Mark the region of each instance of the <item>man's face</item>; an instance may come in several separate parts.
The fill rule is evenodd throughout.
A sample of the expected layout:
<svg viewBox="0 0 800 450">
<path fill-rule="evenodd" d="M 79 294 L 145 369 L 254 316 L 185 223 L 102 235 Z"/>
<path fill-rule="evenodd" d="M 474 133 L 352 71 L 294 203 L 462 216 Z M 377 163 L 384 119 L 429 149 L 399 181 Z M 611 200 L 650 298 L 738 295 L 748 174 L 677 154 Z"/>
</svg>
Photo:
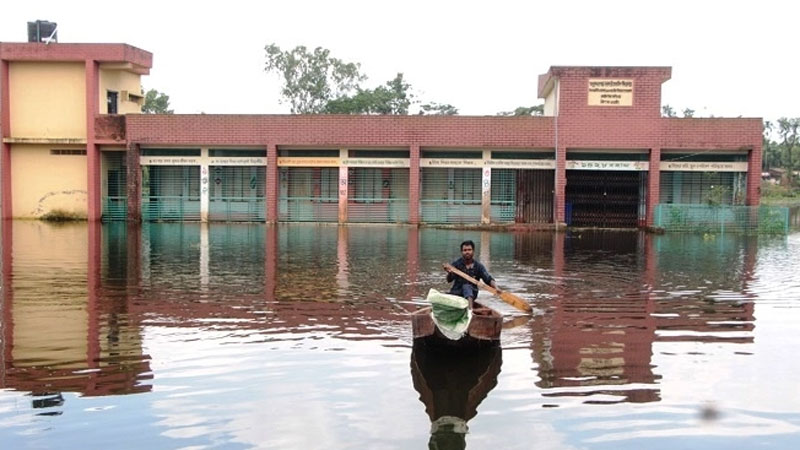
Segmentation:
<svg viewBox="0 0 800 450">
<path fill-rule="evenodd" d="M 473 258 L 474 253 L 474 249 L 473 247 L 468 245 L 464 245 L 461 249 L 462 256 L 465 261 L 471 261 Z"/>
</svg>

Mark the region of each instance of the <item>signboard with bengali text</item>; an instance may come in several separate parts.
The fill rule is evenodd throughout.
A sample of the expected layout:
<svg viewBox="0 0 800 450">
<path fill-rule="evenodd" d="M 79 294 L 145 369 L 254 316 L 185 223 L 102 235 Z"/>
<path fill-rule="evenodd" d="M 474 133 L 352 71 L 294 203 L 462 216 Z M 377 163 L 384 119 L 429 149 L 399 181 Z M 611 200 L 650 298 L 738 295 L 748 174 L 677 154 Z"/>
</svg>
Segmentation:
<svg viewBox="0 0 800 450">
<path fill-rule="evenodd" d="M 279 167 L 339 167 L 340 163 L 340 158 L 336 157 L 279 157 L 277 162 Z"/>
<path fill-rule="evenodd" d="M 633 102 L 633 79 L 618 79 L 596 78 L 590 78 L 588 81 L 588 106 L 632 106 Z"/>
<path fill-rule="evenodd" d="M 482 168 L 484 165 L 484 161 L 480 159 L 459 159 L 437 158 L 422 158 L 420 161 L 420 167 L 429 168 Z"/>
<path fill-rule="evenodd" d="M 566 169 L 571 170 L 595 170 L 618 171 L 649 171 L 649 161 L 618 161 L 596 160 L 566 160 Z"/>
<path fill-rule="evenodd" d="M 341 160 L 343 166 L 350 167 L 373 167 L 396 168 L 406 168 L 410 167 L 410 160 L 407 158 L 347 158 Z"/>
<path fill-rule="evenodd" d="M 187 157 L 183 156 L 142 156 L 140 159 L 140 164 L 144 166 L 197 166 L 201 165 L 202 157 L 198 156 L 191 156 Z"/>
<path fill-rule="evenodd" d="M 748 169 L 747 162 L 700 162 L 678 161 L 660 161 L 660 171 L 691 171 L 714 172 L 747 172 Z"/>
</svg>

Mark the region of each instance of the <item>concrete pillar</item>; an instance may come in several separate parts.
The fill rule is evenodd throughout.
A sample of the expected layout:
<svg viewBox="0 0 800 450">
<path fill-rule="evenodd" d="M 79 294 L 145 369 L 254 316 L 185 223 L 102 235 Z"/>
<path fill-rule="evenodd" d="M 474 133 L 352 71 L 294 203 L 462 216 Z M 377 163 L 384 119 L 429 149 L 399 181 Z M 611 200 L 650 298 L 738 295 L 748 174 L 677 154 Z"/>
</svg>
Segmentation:
<svg viewBox="0 0 800 450">
<path fill-rule="evenodd" d="M 660 172 L 661 148 L 651 148 L 649 158 L 648 187 L 646 202 L 646 212 L 645 225 L 649 227 L 654 226 L 655 220 L 655 210 L 659 203 L 660 195 Z"/>
<path fill-rule="evenodd" d="M 127 184 L 126 188 L 127 204 L 127 221 L 130 223 L 140 223 L 142 219 L 141 213 L 142 197 L 142 175 L 140 155 L 140 146 L 135 143 L 129 143 L 127 148 L 126 157 L 126 176 Z"/>
<path fill-rule="evenodd" d="M 491 158 L 491 150 L 483 150 L 483 163 L 481 187 L 482 188 L 481 207 L 481 224 L 489 224 L 491 221 L 491 174 L 492 170 L 488 165 L 488 163 Z"/>
<path fill-rule="evenodd" d="M 414 224 L 419 224 L 420 220 L 420 146 L 417 144 L 411 144 L 410 149 L 409 185 L 409 223 Z"/>
<path fill-rule="evenodd" d="M 87 216 L 89 222 L 99 221 L 102 213 L 101 203 L 100 156 L 99 148 L 95 142 L 95 119 L 99 114 L 99 65 L 97 61 L 89 59 L 85 61 L 86 140 L 87 164 L 87 197 L 88 201 Z"/>
<path fill-rule="evenodd" d="M 346 223 L 348 218 L 348 177 L 349 171 L 347 166 L 343 164 L 344 159 L 348 158 L 348 149 L 340 149 L 339 163 L 338 198 L 338 223 Z"/>
<path fill-rule="evenodd" d="M 208 223 L 200 223 L 200 255 L 199 262 L 200 288 L 201 292 L 207 292 L 209 284 L 210 276 L 209 267 L 210 263 L 209 232 L 209 227 Z"/>
<path fill-rule="evenodd" d="M 208 152 L 208 148 L 201 148 L 200 165 L 200 222 L 208 222 L 210 189 L 210 180 Z"/>
<path fill-rule="evenodd" d="M 278 206 L 279 188 L 278 183 L 277 146 L 272 143 L 267 143 L 267 150 L 266 183 L 265 189 L 266 202 L 266 223 L 276 223 L 278 220 Z"/>
<path fill-rule="evenodd" d="M 7 137 L 11 137 L 10 123 L 10 107 L 9 68 L 9 64 L 7 60 L 0 60 L 0 218 L 4 219 L 8 219 L 12 218 L 11 184 L 11 169 L 10 162 L 11 144 L 3 142 L 3 138 Z"/>
</svg>

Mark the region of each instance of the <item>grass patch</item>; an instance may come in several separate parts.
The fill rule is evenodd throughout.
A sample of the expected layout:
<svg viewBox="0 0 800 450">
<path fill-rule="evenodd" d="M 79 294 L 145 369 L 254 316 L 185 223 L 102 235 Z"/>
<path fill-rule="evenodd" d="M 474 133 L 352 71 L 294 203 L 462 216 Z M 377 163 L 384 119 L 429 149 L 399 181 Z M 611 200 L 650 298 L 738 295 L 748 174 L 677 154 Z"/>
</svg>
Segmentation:
<svg viewBox="0 0 800 450">
<path fill-rule="evenodd" d="M 40 220 L 50 222 L 62 222 L 85 221 L 87 218 L 83 215 L 75 212 L 67 211 L 59 209 L 54 209 L 39 217 Z"/>
<path fill-rule="evenodd" d="M 800 206 L 800 189 L 796 188 L 779 185 L 767 182 L 763 182 L 761 186 L 761 204 L 777 206 Z"/>
</svg>

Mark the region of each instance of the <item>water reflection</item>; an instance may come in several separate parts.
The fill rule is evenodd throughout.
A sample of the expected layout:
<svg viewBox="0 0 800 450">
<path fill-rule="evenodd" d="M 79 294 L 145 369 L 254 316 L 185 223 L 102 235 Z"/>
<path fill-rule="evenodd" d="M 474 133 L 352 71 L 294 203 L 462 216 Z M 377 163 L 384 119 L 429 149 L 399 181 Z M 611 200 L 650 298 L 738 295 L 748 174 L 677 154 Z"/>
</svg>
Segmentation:
<svg viewBox="0 0 800 450">
<path fill-rule="evenodd" d="M 417 309 L 430 287 L 445 288 L 441 263 L 456 257 L 460 241 L 471 238 L 500 285 L 531 302 L 535 313 L 529 318 L 501 302 L 484 299 L 507 316 L 502 347 L 524 353 L 528 370 L 536 375 L 524 388 L 540 398 L 541 406 L 656 404 L 669 401 L 665 385 L 692 390 L 691 372 L 701 361 L 740 358 L 726 364 L 749 367 L 741 358 L 756 354 L 756 304 L 786 306 L 800 296 L 800 281 L 782 269 L 794 262 L 785 242 L 767 242 L 766 256 L 759 256 L 759 239 L 730 236 L 648 235 L 636 232 L 502 233 L 386 227 L 344 227 L 317 225 L 106 224 L 101 227 L 73 224 L 58 226 L 28 221 L 6 223 L 2 228 L 2 372 L 0 388 L 29 393 L 32 414 L 60 415 L 74 398 L 139 394 L 158 397 L 159 376 L 191 365 L 187 385 L 202 384 L 203 374 L 225 372 L 223 383 L 261 383 L 257 369 L 236 359 L 268 358 L 277 351 L 291 353 L 296 358 L 269 381 L 278 389 L 291 389 L 291 368 L 319 357 L 316 351 L 348 353 L 364 342 L 381 348 L 387 361 L 400 356 L 406 363 L 412 343 L 408 312 Z M 478 356 L 465 362 L 434 358 L 415 348 L 412 352 L 413 385 L 426 405 L 431 423 L 446 414 L 469 422 L 488 391 L 497 383 L 501 355 Z M 167 357 L 196 340 L 225 348 L 208 350 L 214 359 Z M 440 386 L 454 403 L 433 402 L 437 395 L 423 393 L 423 387 Z M 367 399 L 350 400 L 356 410 L 375 412 Z M 333 391 L 361 388 L 331 381 Z M 325 354 L 330 365 L 347 358 Z M 451 409 L 467 391 L 469 399 Z M 460 367 L 457 380 L 448 368 Z M 227 401 L 224 394 L 207 401 Z M 483 388 L 466 388 L 473 380 Z M 299 404 L 310 400 L 297 393 Z"/>
<path fill-rule="evenodd" d="M 414 388 L 419 394 L 431 423 L 429 449 L 466 449 L 466 435 L 469 429 L 467 424 L 477 413 L 477 408 L 492 389 L 496 386 L 502 363 L 502 352 L 500 347 L 486 347 L 466 353 L 447 351 L 415 342 L 411 357 L 411 371 Z"/>
</svg>

